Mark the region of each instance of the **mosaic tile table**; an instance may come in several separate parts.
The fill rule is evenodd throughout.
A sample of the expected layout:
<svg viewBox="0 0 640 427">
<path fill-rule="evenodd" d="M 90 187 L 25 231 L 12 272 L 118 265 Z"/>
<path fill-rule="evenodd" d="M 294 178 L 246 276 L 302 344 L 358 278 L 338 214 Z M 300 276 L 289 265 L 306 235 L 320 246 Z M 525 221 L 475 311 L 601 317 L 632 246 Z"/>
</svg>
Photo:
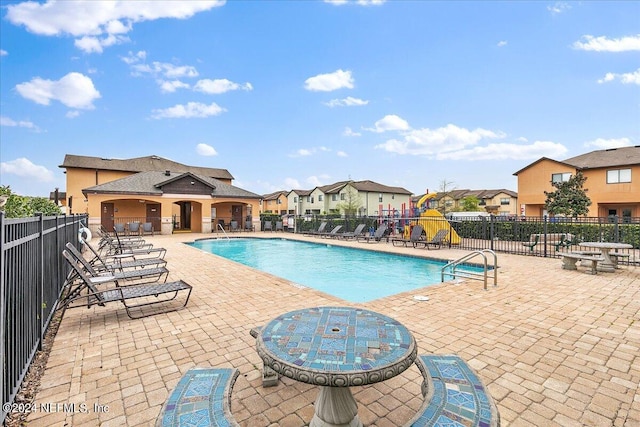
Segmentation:
<svg viewBox="0 0 640 427">
<path fill-rule="evenodd" d="M 263 327 L 257 339 L 257 350 L 265 364 L 280 374 L 298 381 L 321 386 L 315 405 L 315 413 L 309 427 L 330 426 L 363 426 L 357 415 L 357 405 L 349 388 L 378 382 L 394 377 L 410 367 L 415 360 L 417 352 L 414 336 L 401 323 L 385 315 L 362 309 L 346 307 L 315 307 L 287 313 L 277 317 Z"/>
</svg>

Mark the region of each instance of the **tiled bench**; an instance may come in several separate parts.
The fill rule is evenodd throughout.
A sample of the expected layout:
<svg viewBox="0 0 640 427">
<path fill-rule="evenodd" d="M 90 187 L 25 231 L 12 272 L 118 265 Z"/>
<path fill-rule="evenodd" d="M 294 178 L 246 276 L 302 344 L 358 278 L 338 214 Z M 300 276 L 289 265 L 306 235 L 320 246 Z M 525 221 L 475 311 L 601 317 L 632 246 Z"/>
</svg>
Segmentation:
<svg viewBox="0 0 640 427">
<path fill-rule="evenodd" d="M 500 421 L 499 412 L 487 390 L 473 370 L 459 357 L 455 355 L 422 355 L 417 358 L 416 363 L 423 375 L 422 393 L 425 399 L 421 408 L 404 427 L 441 427 L 458 425 L 467 426 L 490 427 L 500 427 Z"/>
<path fill-rule="evenodd" d="M 192 368 L 184 374 L 165 403 L 161 412 L 156 421 L 156 427 L 200 426 L 225 427 L 239 427 L 230 410 L 232 388 L 239 373 L 238 369 L 228 368 Z"/>
</svg>

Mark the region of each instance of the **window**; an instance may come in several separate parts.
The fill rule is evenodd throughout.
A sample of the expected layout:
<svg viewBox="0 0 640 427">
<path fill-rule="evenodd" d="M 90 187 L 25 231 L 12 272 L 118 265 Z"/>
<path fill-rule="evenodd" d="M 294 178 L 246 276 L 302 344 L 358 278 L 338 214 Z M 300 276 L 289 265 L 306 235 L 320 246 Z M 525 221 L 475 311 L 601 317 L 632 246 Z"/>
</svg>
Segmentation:
<svg viewBox="0 0 640 427">
<path fill-rule="evenodd" d="M 332 194 L 332 201 L 337 201 L 337 196 L 338 198 L 337 194 Z"/>
<path fill-rule="evenodd" d="M 280 198 L 279 197 L 276 201 L 276 204 L 282 204 L 282 202 Z"/>
<path fill-rule="evenodd" d="M 296 203 L 298 202 L 298 197 L 294 197 L 294 201 L 293 199 L 294 203 Z"/>
<path fill-rule="evenodd" d="M 510 203 L 510 198 L 500 198 L 500 204 L 503 205 L 509 205 Z"/>
<path fill-rule="evenodd" d="M 485 206 L 486 204 L 486 199 L 481 199 L 478 204 L 480 206 Z"/>
<path fill-rule="evenodd" d="M 318 201 L 323 201 L 323 195 L 319 195 L 318 197 Z"/>
<path fill-rule="evenodd" d="M 383 201 L 383 195 L 381 192 L 379 195 L 378 201 L 381 202 Z"/>
<path fill-rule="evenodd" d="M 607 184 L 618 183 L 631 183 L 631 169 L 621 169 L 619 170 L 607 170 Z"/>
<path fill-rule="evenodd" d="M 312 196 L 310 200 L 311 203 L 314 203 L 314 197 Z"/>
<path fill-rule="evenodd" d="M 312 202 L 312 200 L 311 196 L 307 196 L 307 202 Z"/>
<path fill-rule="evenodd" d="M 340 200 L 344 200 L 343 201 L 347 198 L 346 197 L 344 193 L 341 193 L 340 196 Z"/>
<path fill-rule="evenodd" d="M 554 173 L 556 174 L 552 174 L 552 178 L 551 182 L 553 183 L 566 182 L 571 178 L 571 173 Z"/>
</svg>

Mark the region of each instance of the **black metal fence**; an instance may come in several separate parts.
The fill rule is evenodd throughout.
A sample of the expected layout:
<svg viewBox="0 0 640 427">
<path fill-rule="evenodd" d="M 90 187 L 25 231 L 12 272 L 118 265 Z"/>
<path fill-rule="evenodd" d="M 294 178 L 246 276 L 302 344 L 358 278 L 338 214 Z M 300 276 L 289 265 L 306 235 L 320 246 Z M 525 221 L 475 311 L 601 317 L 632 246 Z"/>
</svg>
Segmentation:
<svg viewBox="0 0 640 427">
<path fill-rule="evenodd" d="M 265 216 L 261 220 L 284 221 L 284 230 L 299 233 L 305 233 L 317 229 L 322 222 L 328 222 L 325 231 L 331 230 L 335 225 L 342 225 L 341 231 L 353 231 L 358 224 L 364 223 L 367 231 L 375 229 L 382 223 L 387 224 L 395 236 L 402 235 L 408 237 L 408 230 L 416 224 L 422 225 L 428 238 L 434 235 L 438 229 L 445 229 L 449 231 L 448 241 L 451 246 L 466 250 L 489 249 L 498 252 L 552 257 L 559 256 L 561 251 L 577 247 L 582 242 L 591 241 L 625 243 L 630 244 L 636 249 L 640 248 L 640 218 L 620 218 L 615 216 L 602 218 L 583 217 L 575 218 L 483 216 L 461 217 L 449 220 L 441 216 L 424 216 L 413 218 L 383 217 L 345 217 L 337 215 L 304 215 L 295 217 Z"/>
<path fill-rule="evenodd" d="M 5 219 L 4 213 L 0 212 L 0 363 L 2 369 L 2 386 L 0 396 L 3 405 L 1 422 L 3 423 L 10 408 L 6 405 L 13 403 L 22 382 L 37 351 L 41 350 L 45 333 L 54 313 L 67 272 L 66 265 L 61 254 L 67 241 L 78 245 L 78 234 L 82 221 L 86 221 L 86 216 L 65 216 L 45 217 L 41 215 L 27 218 Z"/>
</svg>

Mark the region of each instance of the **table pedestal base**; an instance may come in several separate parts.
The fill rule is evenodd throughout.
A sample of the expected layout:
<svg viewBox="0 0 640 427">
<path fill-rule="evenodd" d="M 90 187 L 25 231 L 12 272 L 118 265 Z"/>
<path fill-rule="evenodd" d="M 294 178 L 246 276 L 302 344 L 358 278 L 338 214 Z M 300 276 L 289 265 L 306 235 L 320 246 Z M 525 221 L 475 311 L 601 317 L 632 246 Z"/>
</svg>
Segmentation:
<svg viewBox="0 0 640 427">
<path fill-rule="evenodd" d="M 347 387 L 321 387 L 315 403 L 315 413 L 310 423 L 309 427 L 362 427 L 363 425 L 357 414 L 357 404 L 349 388 Z"/>
</svg>

